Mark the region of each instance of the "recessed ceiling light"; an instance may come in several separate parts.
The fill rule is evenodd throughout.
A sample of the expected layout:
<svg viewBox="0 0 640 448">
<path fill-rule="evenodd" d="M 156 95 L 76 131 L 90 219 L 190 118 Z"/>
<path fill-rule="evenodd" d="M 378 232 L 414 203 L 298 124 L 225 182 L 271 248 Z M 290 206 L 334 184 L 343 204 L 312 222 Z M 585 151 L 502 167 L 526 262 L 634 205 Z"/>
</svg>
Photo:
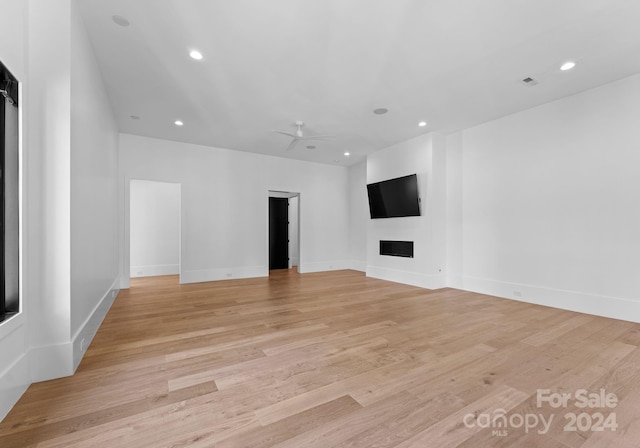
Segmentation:
<svg viewBox="0 0 640 448">
<path fill-rule="evenodd" d="M 131 24 L 130 23 L 125 17 L 118 15 L 114 15 L 113 17 L 112 15 L 112 20 L 118 25 L 122 27 L 127 27 Z"/>
<path fill-rule="evenodd" d="M 344 155 L 344 156 L 348 156 L 346 157 L 350 156 L 350 153 L 349 152 L 345 152 Z"/>
<path fill-rule="evenodd" d="M 183 126 L 184 122 L 183 124 L 183 121 L 179 120 L 177 120 L 173 123 L 177 126 Z"/>
<path fill-rule="evenodd" d="M 313 145 L 309 145 L 305 147 L 308 149 L 314 149 L 317 147 Z"/>
<path fill-rule="evenodd" d="M 427 122 L 426 121 L 422 121 L 418 123 L 418 126 L 423 127 L 427 125 Z"/>
<path fill-rule="evenodd" d="M 202 60 L 203 58 L 203 57 L 202 53 L 196 50 L 192 50 L 189 54 L 191 58 L 192 58 L 196 60 Z"/>
<path fill-rule="evenodd" d="M 374 114 L 383 115 L 381 114 L 385 114 L 390 110 L 387 108 L 376 108 L 378 109 L 374 109 L 373 112 Z"/>
<path fill-rule="evenodd" d="M 560 70 L 565 71 L 570 70 L 576 66 L 575 62 L 571 61 L 566 61 L 560 68 Z"/>
<path fill-rule="evenodd" d="M 140 118 L 140 116 L 134 115 L 130 115 L 130 118 L 134 120 L 139 120 Z"/>
</svg>

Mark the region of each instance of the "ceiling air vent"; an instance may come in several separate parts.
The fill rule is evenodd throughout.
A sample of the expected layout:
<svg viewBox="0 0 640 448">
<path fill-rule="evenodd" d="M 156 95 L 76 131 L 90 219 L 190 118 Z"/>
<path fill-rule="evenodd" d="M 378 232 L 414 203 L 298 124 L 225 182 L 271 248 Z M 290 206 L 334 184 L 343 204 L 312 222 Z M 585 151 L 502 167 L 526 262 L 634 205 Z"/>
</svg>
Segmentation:
<svg viewBox="0 0 640 448">
<path fill-rule="evenodd" d="M 534 86 L 538 84 L 538 81 L 535 79 L 531 77 L 525 77 L 525 78 L 521 80 L 521 83 L 528 86 Z"/>
</svg>

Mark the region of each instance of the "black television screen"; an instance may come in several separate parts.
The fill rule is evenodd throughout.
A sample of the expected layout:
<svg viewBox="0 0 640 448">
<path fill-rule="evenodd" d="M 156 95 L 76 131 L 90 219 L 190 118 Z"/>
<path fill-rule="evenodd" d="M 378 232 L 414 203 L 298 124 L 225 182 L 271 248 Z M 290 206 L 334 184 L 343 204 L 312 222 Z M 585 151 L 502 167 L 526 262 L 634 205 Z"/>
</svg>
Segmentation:
<svg viewBox="0 0 640 448">
<path fill-rule="evenodd" d="M 420 216 L 420 202 L 418 192 L 417 175 L 414 174 L 371 184 L 367 185 L 370 213 L 372 219 L 412 216 Z"/>
</svg>

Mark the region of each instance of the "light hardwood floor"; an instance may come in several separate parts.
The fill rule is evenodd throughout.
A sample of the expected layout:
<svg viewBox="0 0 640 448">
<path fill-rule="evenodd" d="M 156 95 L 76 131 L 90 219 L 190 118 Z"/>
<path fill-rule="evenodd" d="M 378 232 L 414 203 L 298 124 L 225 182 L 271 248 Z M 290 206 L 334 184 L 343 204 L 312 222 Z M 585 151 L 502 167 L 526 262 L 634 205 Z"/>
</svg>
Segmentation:
<svg viewBox="0 0 640 448">
<path fill-rule="evenodd" d="M 347 271 L 299 275 L 292 271 L 273 271 L 270 278 L 178 285 L 176 276 L 134 279 L 130 290 L 121 291 L 74 377 L 33 384 L 0 426 L 0 448 L 19 447 L 322 447 L 640 447 L 640 325 L 449 289 L 433 291 L 364 277 L 362 273 Z M 618 405 L 614 408 L 599 406 L 582 409 L 575 395 L 580 389 L 617 395 Z M 540 389 L 571 394 L 565 406 L 555 407 L 535 400 Z M 603 431 L 592 431 L 584 425 L 600 419 L 615 414 L 617 429 L 612 431 L 612 416 Z M 482 428 L 502 410 L 507 414 L 507 427 Z M 567 415 L 572 412 L 578 416 L 579 431 L 566 431 Z M 540 414 L 551 423 L 546 433 L 542 421 L 533 426 Z M 527 430 L 518 424 L 528 419 L 532 427 Z"/>
</svg>

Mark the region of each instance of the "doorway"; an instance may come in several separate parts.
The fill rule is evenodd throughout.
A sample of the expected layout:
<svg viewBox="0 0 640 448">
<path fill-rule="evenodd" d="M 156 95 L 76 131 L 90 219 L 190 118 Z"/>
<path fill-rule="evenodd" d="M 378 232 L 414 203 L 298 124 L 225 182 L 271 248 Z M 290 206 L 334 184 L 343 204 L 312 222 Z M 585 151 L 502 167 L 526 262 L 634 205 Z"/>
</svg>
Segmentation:
<svg viewBox="0 0 640 448">
<path fill-rule="evenodd" d="M 130 180 L 130 247 L 129 256 L 130 278 L 180 275 L 180 184 L 145 180 Z"/>
<path fill-rule="evenodd" d="M 300 259 L 299 252 L 299 193 L 276 191 L 269 191 L 269 219 L 268 223 L 269 245 L 268 253 L 269 263 L 269 270 L 298 268 Z"/>
<path fill-rule="evenodd" d="M 269 197 L 269 270 L 280 269 L 289 269 L 289 222 L 288 218 L 289 200 L 286 198 Z"/>
</svg>

